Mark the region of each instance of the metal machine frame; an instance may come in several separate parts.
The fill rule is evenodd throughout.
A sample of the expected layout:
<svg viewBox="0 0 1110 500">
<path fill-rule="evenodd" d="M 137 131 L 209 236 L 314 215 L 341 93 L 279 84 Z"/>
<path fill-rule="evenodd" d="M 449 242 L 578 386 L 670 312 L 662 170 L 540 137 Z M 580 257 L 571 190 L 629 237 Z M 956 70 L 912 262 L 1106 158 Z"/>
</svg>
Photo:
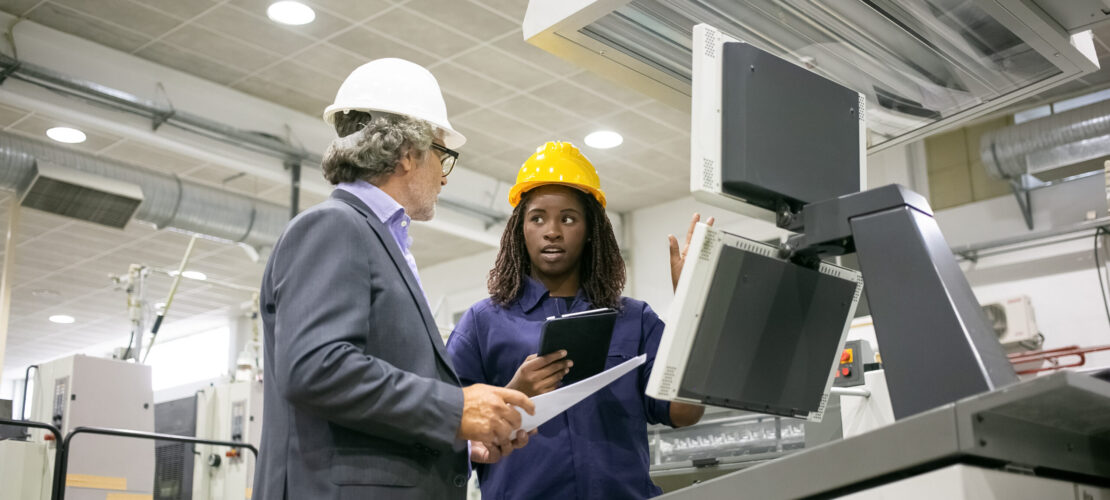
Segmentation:
<svg viewBox="0 0 1110 500">
<path fill-rule="evenodd" d="M 1110 403 L 1110 383 L 1081 374 L 1062 372 L 1030 380 L 998 391 L 972 396 L 848 439 L 833 442 L 670 493 L 660 498 L 734 498 L 739 491 L 747 497 L 771 500 L 838 496 L 879 487 L 905 478 L 957 464 L 964 464 L 1106 487 L 1110 487 Z M 804 473 L 805 481 L 797 480 Z"/>
</svg>

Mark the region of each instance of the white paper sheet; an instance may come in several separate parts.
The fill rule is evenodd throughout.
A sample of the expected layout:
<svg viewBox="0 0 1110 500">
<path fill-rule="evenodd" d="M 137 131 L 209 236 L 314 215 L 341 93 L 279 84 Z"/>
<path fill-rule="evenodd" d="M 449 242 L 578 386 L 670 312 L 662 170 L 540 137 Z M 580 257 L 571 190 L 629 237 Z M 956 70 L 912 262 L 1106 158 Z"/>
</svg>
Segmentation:
<svg viewBox="0 0 1110 500">
<path fill-rule="evenodd" d="M 573 406 L 582 400 L 646 362 L 646 355 L 640 355 L 602 372 L 573 384 L 542 395 L 536 396 L 531 398 L 535 406 L 535 415 L 528 415 L 523 409 L 515 408 L 522 416 L 522 422 L 521 429 L 530 431 Z"/>
</svg>

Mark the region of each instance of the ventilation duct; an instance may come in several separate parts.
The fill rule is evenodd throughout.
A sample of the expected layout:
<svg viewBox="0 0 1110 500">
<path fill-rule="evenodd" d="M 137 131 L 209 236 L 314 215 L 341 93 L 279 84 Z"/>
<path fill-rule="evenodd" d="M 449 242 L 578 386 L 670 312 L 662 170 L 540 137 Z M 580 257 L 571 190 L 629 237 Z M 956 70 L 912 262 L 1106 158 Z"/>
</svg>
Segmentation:
<svg viewBox="0 0 1110 500">
<path fill-rule="evenodd" d="M 1110 154 L 1110 99 L 1016 125 L 988 132 L 982 136 L 980 144 L 980 155 L 987 172 L 995 178 L 1004 179 L 1017 179 L 1027 174 L 1031 174 L 1096 158 Z"/>
<path fill-rule="evenodd" d="M 45 162 L 36 162 L 34 178 L 26 192 L 20 193 L 20 202 L 23 206 L 120 229 L 124 228 L 143 200 L 142 191 L 137 185 L 113 180 L 62 167 L 55 166 Z"/>
<path fill-rule="evenodd" d="M 93 179 L 94 184 L 118 190 L 137 186 L 141 191 L 141 200 L 134 212 L 134 219 L 154 225 L 157 229 L 170 228 L 222 240 L 245 244 L 256 248 L 273 246 L 289 218 L 287 208 L 183 179 L 177 176 L 100 158 L 47 143 L 0 132 L 0 188 L 22 194 L 33 190 L 38 172 L 59 167 L 73 171 L 85 179 Z M 79 214 L 78 218 L 88 220 L 87 214 Z"/>
</svg>

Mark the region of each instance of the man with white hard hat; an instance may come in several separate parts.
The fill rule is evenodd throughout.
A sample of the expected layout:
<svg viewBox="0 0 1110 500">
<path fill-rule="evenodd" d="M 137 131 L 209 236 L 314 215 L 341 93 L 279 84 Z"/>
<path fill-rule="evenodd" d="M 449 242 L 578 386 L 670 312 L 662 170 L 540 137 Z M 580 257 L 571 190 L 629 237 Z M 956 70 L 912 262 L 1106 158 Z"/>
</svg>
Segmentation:
<svg viewBox="0 0 1110 500">
<path fill-rule="evenodd" d="M 253 499 L 465 498 L 470 460 L 490 463 L 527 443 L 527 435 L 512 432 L 521 424 L 515 405 L 531 413 L 534 404 L 521 392 L 487 385 L 460 386 L 422 290 L 407 232 L 411 220 L 431 220 L 439 194 L 466 138 L 450 125 L 437 81 L 425 68 L 401 59 L 376 59 L 356 69 L 346 79 L 323 117 L 339 133 L 326 152 L 322 167 L 325 178 L 336 187 L 329 199 L 293 218 L 274 247 L 261 284 L 261 305 L 265 334 L 264 422 Z"/>
</svg>

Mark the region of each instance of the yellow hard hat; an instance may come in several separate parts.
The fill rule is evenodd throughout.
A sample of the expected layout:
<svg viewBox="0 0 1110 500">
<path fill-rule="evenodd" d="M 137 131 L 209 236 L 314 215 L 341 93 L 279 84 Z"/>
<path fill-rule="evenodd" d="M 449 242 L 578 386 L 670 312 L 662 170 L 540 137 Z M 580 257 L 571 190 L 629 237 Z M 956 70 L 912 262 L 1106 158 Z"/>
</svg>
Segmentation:
<svg viewBox="0 0 1110 500">
<path fill-rule="evenodd" d="M 560 184 L 577 188 L 590 194 L 605 208 L 606 202 L 605 194 L 600 188 L 600 180 L 596 170 L 589 160 L 570 142 L 550 141 L 539 147 L 524 163 L 518 173 L 516 182 L 509 191 L 509 201 L 511 206 L 515 207 L 519 204 L 522 194 L 538 186 L 550 184 Z"/>
</svg>

